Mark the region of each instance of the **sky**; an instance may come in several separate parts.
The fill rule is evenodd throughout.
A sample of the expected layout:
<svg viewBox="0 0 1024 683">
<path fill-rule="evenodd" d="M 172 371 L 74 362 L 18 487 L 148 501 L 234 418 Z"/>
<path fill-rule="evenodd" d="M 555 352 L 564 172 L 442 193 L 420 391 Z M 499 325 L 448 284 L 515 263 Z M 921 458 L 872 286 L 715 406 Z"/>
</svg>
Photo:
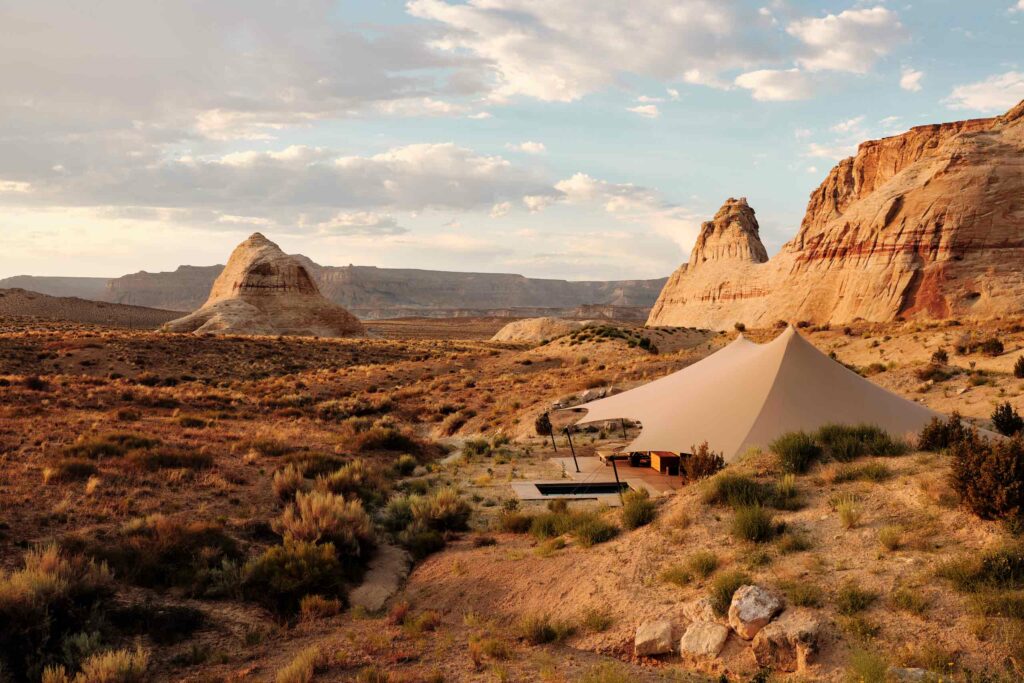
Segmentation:
<svg viewBox="0 0 1024 683">
<path fill-rule="evenodd" d="M 254 230 L 322 264 L 519 273 L 535 277 L 598 280 L 665 277 L 686 260 L 700 227 L 728 197 L 745 196 L 755 211 L 770 255 L 797 232 L 808 197 L 838 160 L 854 153 L 859 142 L 905 131 L 913 125 L 999 114 L 1024 98 L 1024 0 L 820 2 L 786 0 L 246 0 L 0 0 L 0 275 L 105 276 L 224 262 L 234 246 Z"/>
</svg>

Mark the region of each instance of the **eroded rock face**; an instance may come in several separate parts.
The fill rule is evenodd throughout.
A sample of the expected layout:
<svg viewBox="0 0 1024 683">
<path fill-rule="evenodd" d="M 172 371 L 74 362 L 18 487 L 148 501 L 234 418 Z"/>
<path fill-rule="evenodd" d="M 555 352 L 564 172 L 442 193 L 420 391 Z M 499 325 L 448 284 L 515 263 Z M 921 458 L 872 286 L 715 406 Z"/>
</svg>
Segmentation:
<svg viewBox="0 0 1024 683">
<path fill-rule="evenodd" d="M 820 650 L 824 626 L 823 622 L 811 613 L 801 610 L 790 610 L 758 632 L 753 641 L 752 646 L 756 661 L 760 666 L 787 672 L 805 671 L 808 664 L 812 663 Z"/>
<path fill-rule="evenodd" d="M 718 211 L 713 220 L 703 223 L 701 230 L 689 261 L 689 269 L 693 270 L 708 262 L 731 261 L 762 263 L 768 261 L 767 253 L 760 239 L 759 228 L 753 209 L 749 207 L 746 198 L 735 199 L 729 198 Z"/>
<path fill-rule="evenodd" d="M 163 329 L 174 332 L 337 337 L 359 335 L 364 332 L 362 324 L 351 313 L 323 298 L 308 271 L 294 258 L 283 253 L 278 246 L 259 233 L 254 233 L 234 250 L 226 266 L 214 283 L 204 306 L 194 313 L 166 324 Z"/>
<path fill-rule="evenodd" d="M 769 261 L 731 257 L 704 261 L 695 269 L 693 259 L 671 277 L 648 319 L 648 325 L 684 325 L 723 329 L 741 321 L 748 325 L 769 325 L 780 319 L 842 324 L 859 317 L 876 322 L 903 318 L 986 318 L 1020 311 L 1024 306 L 1024 101 L 1003 116 L 916 127 L 904 134 L 861 144 L 856 155 L 839 163 L 812 195 L 797 236 Z M 736 211 L 729 200 L 718 215 Z M 709 253 L 700 238 L 694 252 Z M 709 252 L 720 256 L 722 248 Z"/>
<path fill-rule="evenodd" d="M 729 624 L 740 637 L 746 640 L 751 640 L 784 609 L 784 604 L 776 595 L 758 586 L 750 585 L 745 585 L 736 590 L 733 596 L 728 613 Z"/>
</svg>

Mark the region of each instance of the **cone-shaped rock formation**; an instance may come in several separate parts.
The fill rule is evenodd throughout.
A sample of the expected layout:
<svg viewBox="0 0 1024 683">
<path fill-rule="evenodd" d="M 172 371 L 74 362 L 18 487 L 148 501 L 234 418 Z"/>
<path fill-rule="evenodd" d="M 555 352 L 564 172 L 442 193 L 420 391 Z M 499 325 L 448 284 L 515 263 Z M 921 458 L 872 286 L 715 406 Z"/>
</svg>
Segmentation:
<svg viewBox="0 0 1024 683">
<path fill-rule="evenodd" d="M 203 307 L 194 313 L 166 324 L 163 329 L 174 332 L 337 337 L 361 335 L 365 331 L 358 319 L 346 310 L 323 297 L 306 268 L 261 234 L 256 232 L 234 249 L 224 270 L 216 280 Z"/>
</svg>

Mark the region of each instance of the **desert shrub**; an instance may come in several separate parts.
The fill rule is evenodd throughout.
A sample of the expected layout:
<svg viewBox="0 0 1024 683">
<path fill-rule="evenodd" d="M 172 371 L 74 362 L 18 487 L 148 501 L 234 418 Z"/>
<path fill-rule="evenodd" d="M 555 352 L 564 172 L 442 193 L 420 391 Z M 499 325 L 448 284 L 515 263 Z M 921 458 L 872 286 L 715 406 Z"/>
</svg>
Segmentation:
<svg viewBox="0 0 1024 683">
<path fill-rule="evenodd" d="M 468 523 L 472 509 L 468 503 L 462 499 L 454 488 L 445 488 L 423 497 L 413 497 L 411 501 L 411 509 L 413 521 L 427 528 L 442 532 L 447 531 L 465 531 L 468 527 Z"/>
<path fill-rule="evenodd" d="M 790 554 L 809 550 L 813 545 L 810 539 L 802 533 L 794 531 L 787 531 L 781 535 L 777 545 L 780 552 L 784 554 Z"/>
<path fill-rule="evenodd" d="M 398 535 L 398 541 L 415 559 L 420 560 L 435 552 L 442 550 L 446 544 L 445 538 L 439 531 L 416 524 L 412 524 Z"/>
<path fill-rule="evenodd" d="M 335 549 L 342 564 L 351 570 L 360 567 L 367 557 L 375 541 L 372 521 L 359 500 L 346 500 L 341 496 L 329 492 L 313 491 L 308 493 L 298 492 L 293 503 L 285 509 L 277 524 L 285 540 L 330 544 Z"/>
<path fill-rule="evenodd" d="M 857 649 L 850 653 L 847 680 L 851 683 L 887 683 L 888 677 L 889 665 L 881 655 L 875 652 L 862 649 Z"/>
<path fill-rule="evenodd" d="M 1024 420 L 1008 401 L 996 406 L 991 416 L 991 420 L 996 431 L 1005 436 L 1012 436 L 1024 429 Z"/>
<path fill-rule="evenodd" d="M 592 513 L 579 513 L 575 515 L 570 532 L 578 545 L 582 547 L 588 547 L 608 541 L 615 537 L 619 531 L 617 527 L 602 519 L 599 515 Z"/>
<path fill-rule="evenodd" d="M 387 426 L 374 426 L 367 430 L 356 434 L 353 440 L 353 446 L 356 451 L 363 452 L 379 450 L 386 451 L 396 451 L 412 453 L 422 453 L 425 446 L 413 436 L 395 427 Z"/>
<path fill-rule="evenodd" d="M 77 555 L 66 554 L 54 545 L 28 551 L 25 555 L 22 569 L 6 572 L 0 570 L 0 671 L 16 680 L 39 678 L 44 666 L 55 662 L 65 638 L 88 629 L 95 617 L 101 614 L 104 601 L 113 593 L 112 575 L 106 566 Z"/>
<path fill-rule="evenodd" d="M 592 633 L 605 632 L 610 628 L 614 620 L 610 613 L 602 609 L 591 607 L 584 611 L 580 621 L 583 628 Z"/>
<path fill-rule="evenodd" d="M 26 389 L 39 392 L 48 391 L 50 387 L 49 383 L 36 375 L 32 375 L 24 378 L 22 384 Z"/>
<path fill-rule="evenodd" d="M 844 465 L 836 469 L 832 476 L 833 483 L 840 483 L 852 481 L 865 480 L 876 482 L 882 482 L 892 477 L 892 470 L 883 463 L 875 462 L 857 466 Z"/>
<path fill-rule="evenodd" d="M 898 456 L 907 453 L 910 449 L 909 445 L 901 439 L 895 438 L 876 426 L 867 424 L 853 425 L 830 424 L 819 428 L 815 435 L 817 442 L 821 444 L 827 456 L 844 463 L 864 455 L 887 456 Z"/>
<path fill-rule="evenodd" d="M 491 454 L 492 450 L 491 444 L 484 438 L 468 439 L 463 443 L 463 453 L 468 456 L 486 456 Z"/>
<path fill-rule="evenodd" d="M 403 477 L 412 475 L 418 465 L 417 459 L 413 456 L 409 454 L 403 454 L 395 461 L 394 468 L 396 474 Z"/>
<path fill-rule="evenodd" d="M 951 581 L 955 589 L 961 592 L 977 592 L 985 590 L 1018 590 L 1024 588 L 1024 546 L 1016 545 L 986 550 L 980 554 L 974 553 L 944 562 L 936 570 L 937 576 Z"/>
<path fill-rule="evenodd" d="M 498 517 L 498 528 L 503 531 L 511 533 L 527 533 L 530 529 L 533 520 L 533 516 L 516 510 L 502 510 Z"/>
<path fill-rule="evenodd" d="M 891 552 L 898 550 L 903 545 L 903 529 L 899 526 L 887 526 L 880 529 L 878 535 L 879 543 L 887 550 Z"/>
<path fill-rule="evenodd" d="M 183 415 L 178 418 L 178 423 L 182 428 L 203 429 L 209 425 L 206 420 L 193 416 Z"/>
<path fill-rule="evenodd" d="M 128 453 L 125 459 L 125 465 L 129 468 L 147 471 L 157 471 L 163 469 L 189 469 L 196 470 L 209 468 L 213 466 L 213 458 L 209 454 L 192 451 L 179 451 L 161 448 L 157 450 L 134 450 Z"/>
<path fill-rule="evenodd" d="M 966 436 L 953 444 L 950 450 L 952 458 L 950 480 L 953 489 L 960 497 L 962 504 L 982 519 L 991 520 L 1005 519 L 1010 520 L 1020 519 L 1024 513 L 1024 438 L 1017 437 L 1006 440 L 992 440 L 979 436 L 975 430 L 970 430 Z"/>
<path fill-rule="evenodd" d="M 954 412 L 944 423 L 939 417 L 933 417 L 931 421 L 923 427 L 919 435 L 917 447 L 921 450 L 936 452 L 941 452 L 965 437 L 969 433 L 969 428 L 963 424 L 962 419 L 958 413 Z"/>
<path fill-rule="evenodd" d="M 716 554 L 710 551 L 698 551 L 691 556 L 687 561 L 687 565 L 694 574 L 702 578 L 708 578 L 718 567 L 720 562 Z"/>
<path fill-rule="evenodd" d="M 356 459 L 344 465 L 335 471 L 317 478 L 317 487 L 335 494 L 341 495 L 348 499 L 359 498 L 367 507 L 374 507 L 378 505 L 386 498 L 389 488 L 389 481 L 379 466 L 371 466 L 361 459 Z"/>
<path fill-rule="evenodd" d="M 565 622 L 556 621 L 546 614 L 536 614 L 523 617 L 519 622 L 518 629 L 520 637 L 531 645 L 539 645 L 560 642 L 574 633 L 574 627 Z"/>
<path fill-rule="evenodd" d="M 305 595 L 300 602 L 300 613 L 303 619 L 308 620 L 328 618 L 339 614 L 342 608 L 342 602 L 335 598 L 330 598 L 319 595 Z"/>
<path fill-rule="evenodd" d="M 863 516 L 863 507 L 857 497 L 852 494 L 846 494 L 839 497 L 835 503 L 835 508 L 840 520 L 841 525 L 846 529 L 852 529 L 859 523 Z"/>
<path fill-rule="evenodd" d="M 133 434 L 117 432 L 112 432 L 92 437 L 85 437 L 64 448 L 64 456 L 71 458 L 83 458 L 94 459 L 120 457 L 132 450 L 152 448 L 160 444 L 159 439 L 152 439 Z"/>
<path fill-rule="evenodd" d="M 1016 378 L 1020 379 L 1024 379 L 1024 355 L 1020 355 L 1016 360 L 1013 369 L 1013 373 Z"/>
<path fill-rule="evenodd" d="M 983 354 L 990 356 L 1000 356 L 1004 351 L 1004 345 L 998 338 L 992 338 L 984 340 L 978 347 Z"/>
<path fill-rule="evenodd" d="M 392 403 L 389 397 L 385 396 L 372 397 L 368 396 L 325 401 L 316 405 L 317 413 L 321 419 L 338 421 L 354 417 L 363 417 L 387 413 L 392 409 Z"/>
<path fill-rule="evenodd" d="M 735 512 L 731 528 L 732 533 L 737 539 L 757 543 L 763 543 L 771 540 L 778 533 L 772 515 L 759 505 L 751 505 L 737 508 Z"/>
<path fill-rule="evenodd" d="M 734 323 L 734 329 L 739 332 L 743 333 L 746 329 L 746 328 L 745 324 L 741 322 L 738 322 Z"/>
<path fill-rule="evenodd" d="M 81 458 L 66 458 L 44 469 L 43 476 L 44 483 L 78 481 L 85 480 L 98 473 L 97 467 L 89 460 Z"/>
<path fill-rule="evenodd" d="M 289 464 L 273 473 L 272 487 L 275 494 L 281 501 L 291 501 L 297 492 L 304 489 L 305 483 L 305 478 L 301 469 L 293 464 Z"/>
<path fill-rule="evenodd" d="M 687 481 L 696 481 L 710 477 L 717 473 L 724 468 L 725 464 L 723 455 L 710 449 L 707 440 L 698 446 L 691 446 L 691 453 L 681 459 L 681 473 Z"/>
<path fill-rule="evenodd" d="M 242 589 L 244 597 L 283 614 L 295 613 L 299 608 L 303 597 L 313 594 L 337 598 L 341 593 L 344 573 L 333 544 L 327 543 L 320 545 L 304 541 L 286 540 L 284 544 L 272 547 L 260 556 L 248 562 L 242 571 Z"/>
<path fill-rule="evenodd" d="M 294 449 L 290 446 L 275 439 L 258 439 L 250 442 L 249 446 L 251 450 L 262 456 L 269 457 L 280 457 L 288 454 Z"/>
<path fill-rule="evenodd" d="M 943 365 L 948 363 L 949 358 L 948 353 L 944 348 L 939 348 L 932 354 L 931 358 L 931 362 L 935 364 L 939 364 Z"/>
<path fill-rule="evenodd" d="M 398 494 L 391 497 L 388 502 L 380 513 L 380 521 L 385 530 L 395 533 L 400 532 L 411 524 L 413 520 L 412 509 L 412 502 L 411 497 L 405 494 Z"/>
<path fill-rule="evenodd" d="M 821 606 L 823 602 L 823 591 L 816 585 L 806 581 L 793 581 L 779 584 L 785 594 L 788 602 L 793 606 L 802 607 L 811 607 L 816 608 Z"/>
<path fill-rule="evenodd" d="M 318 671 L 324 668 L 327 663 L 327 657 L 317 644 L 302 650 L 283 668 L 278 671 L 275 676 L 275 683 L 312 683 Z"/>
<path fill-rule="evenodd" d="M 667 583 L 671 583 L 681 587 L 688 585 L 694 580 L 695 576 L 692 570 L 687 566 L 683 564 L 672 564 L 663 569 L 659 575 L 660 580 Z"/>
<path fill-rule="evenodd" d="M 899 588 L 892 592 L 889 597 L 889 604 L 894 608 L 920 615 L 926 612 L 932 602 L 918 590 L 904 587 L 905 588 Z"/>
<path fill-rule="evenodd" d="M 873 604 L 878 596 L 876 593 L 863 589 L 856 583 L 852 581 L 848 581 L 841 586 L 837 592 L 834 600 L 837 611 L 841 614 L 848 616 L 853 615 L 865 610 Z"/>
<path fill-rule="evenodd" d="M 656 504 L 650 497 L 649 492 L 645 489 L 628 491 L 623 497 L 623 501 L 621 515 L 623 527 L 629 531 L 645 525 L 654 520 L 656 512 Z"/>
<path fill-rule="evenodd" d="M 916 371 L 916 377 L 923 382 L 943 382 L 951 378 L 958 371 L 948 369 L 944 366 L 933 362 L 923 368 Z"/>
<path fill-rule="evenodd" d="M 210 588 L 225 560 L 236 561 L 242 556 L 237 544 L 218 524 L 199 521 L 188 522 L 160 514 L 128 523 L 112 538 L 92 538 L 70 537 L 63 542 L 65 546 L 108 563 L 118 577 L 140 586 L 159 588 L 174 586 L 186 587 L 192 595 L 202 595 Z"/>
<path fill-rule="evenodd" d="M 780 465 L 785 472 L 803 473 L 822 456 L 822 449 L 815 441 L 812 435 L 801 431 L 785 433 L 773 441 L 770 445 L 771 450 L 778 456 Z"/>
<path fill-rule="evenodd" d="M 283 464 L 288 465 L 293 465 L 299 468 L 304 478 L 311 479 L 333 472 L 345 465 L 347 461 L 343 458 L 337 455 L 321 453 L 294 453 L 283 458 Z"/>
<path fill-rule="evenodd" d="M 549 415 L 545 412 L 540 415 L 536 418 L 534 423 L 535 433 L 540 436 L 548 436 L 552 431 L 552 424 Z"/>
<path fill-rule="evenodd" d="M 703 499 L 705 503 L 717 505 L 727 505 L 733 507 L 738 507 L 754 505 L 768 505 L 774 502 L 776 498 L 776 488 L 770 484 L 762 483 L 748 476 L 730 472 L 723 472 L 716 475 L 707 481 L 703 494 Z"/>
<path fill-rule="evenodd" d="M 714 612 L 719 616 L 725 616 L 728 612 L 733 595 L 741 586 L 750 584 L 752 582 L 749 576 L 740 571 L 735 570 L 719 574 L 713 581 L 709 598 Z"/>
<path fill-rule="evenodd" d="M 69 677 L 63 666 L 48 667 L 43 674 L 41 683 L 145 683 L 150 677 L 146 675 L 149 662 L 149 654 L 140 647 L 133 650 L 124 649 L 107 651 L 94 654 L 83 661 L 79 672 L 73 678 Z"/>
</svg>

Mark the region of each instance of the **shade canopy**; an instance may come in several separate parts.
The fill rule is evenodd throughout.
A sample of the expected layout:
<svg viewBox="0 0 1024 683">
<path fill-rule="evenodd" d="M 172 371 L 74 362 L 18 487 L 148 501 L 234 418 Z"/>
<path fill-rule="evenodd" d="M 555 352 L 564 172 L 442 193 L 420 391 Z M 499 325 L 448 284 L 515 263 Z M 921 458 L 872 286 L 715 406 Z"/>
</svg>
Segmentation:
<svg viewBox="0 0 1024 683">
<path fill-rule="evenodd" d="M 692 447 L 705 441 L 729 463 L 751 446 L 764 447 L 780 435 L 795 430 L 812 431 L 826 424 L 872 424 L 898 437 L 916 433 L 939 413 L 896 395 L 861 377 L 821 352 L 790 327 L 774 340 L 761 346 L 742 337 L 708 357 L 677 372 L 628 391 L 575 407 L 588 410 L 579 424 L 626 417 L 642 423 L 641 434 L 624 450 L 643 451 L 692 452 Z"/>
</svg>

